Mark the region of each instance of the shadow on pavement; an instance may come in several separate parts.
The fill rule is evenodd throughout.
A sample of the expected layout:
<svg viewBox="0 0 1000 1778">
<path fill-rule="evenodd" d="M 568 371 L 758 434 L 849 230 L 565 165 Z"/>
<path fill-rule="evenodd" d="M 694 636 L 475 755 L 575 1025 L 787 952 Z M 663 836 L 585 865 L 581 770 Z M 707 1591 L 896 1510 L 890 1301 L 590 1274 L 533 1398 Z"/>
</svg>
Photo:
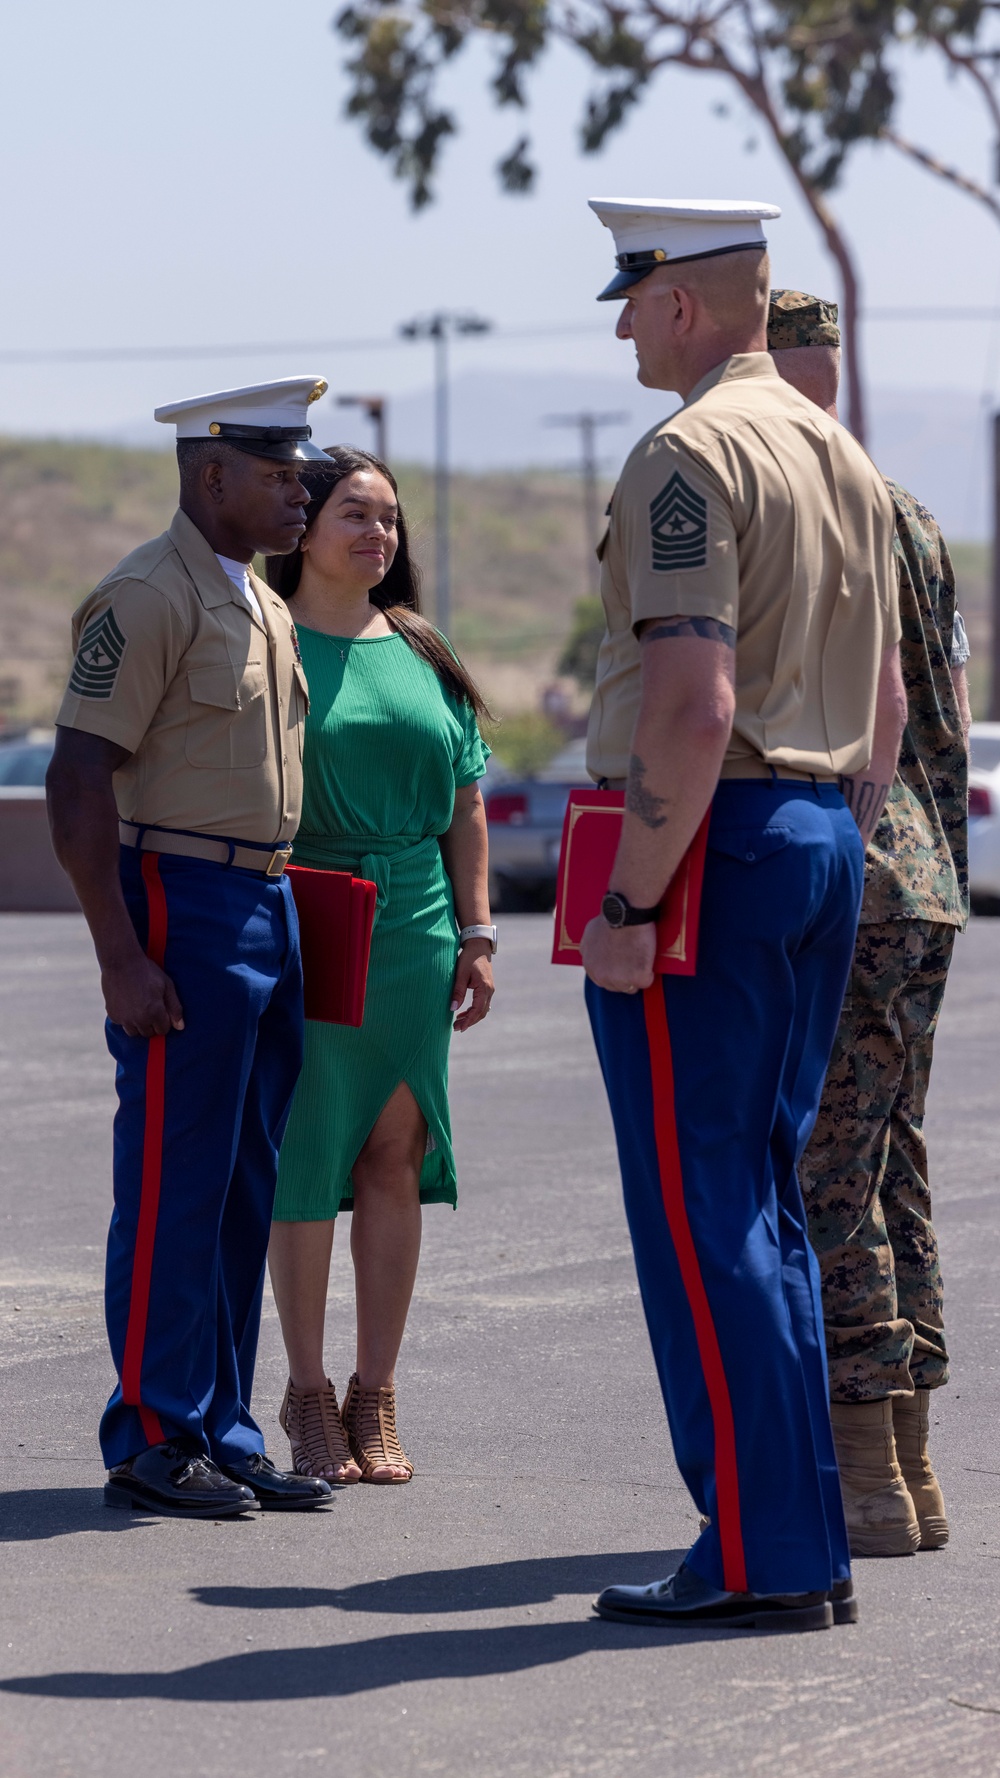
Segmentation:
<svg viewBox="0 0 1000 1778">
<path fill-rule="evenodd" d="M 13 1490 L 0 1494 L 0 1543 L 39 1540 L 88 1531 L 124 1531 L 156 1521 L 144 1513 L 108 1509 L 104 1504 L 101 1489 L 67 1487 Z"/>
<path fill-rule="evenodd" d="M 516 1607 L 545 1602 L 566 1594 L 596 1593 L 612 1583 L 638 1584 L 664 1577 L 676 1569 L 685 1551 L 657 1551 L 591 1554 L 536 1559 L 412 1573 L 343 1588 L 299 1587 L 202 1586 L 191 1589 L 192 1597 L 206 1606 L 279 1611 L 325 1607 L 342 1611 L 363 1611 L 381 1614 L 419 1614 Z"/>
<path fill-rule="evenodd" d="M 0 1682 L 2 1692 L 74 1699 L 117 1700 L 152 1698 L 181 1702 L 253 1703 L 347 1696 L 408 1683 L 500 1675 L 553 1664 L 588 1654 L 733 1637 L 740 1631 L 714 1629 L 671 1631 L 639 1629 L 582 1618 L 567 1622 L 400 1633 L 345 1644 L 242 1653 L 171 1672 L 70 1672 L 15 1678 Z"/>
</svg>

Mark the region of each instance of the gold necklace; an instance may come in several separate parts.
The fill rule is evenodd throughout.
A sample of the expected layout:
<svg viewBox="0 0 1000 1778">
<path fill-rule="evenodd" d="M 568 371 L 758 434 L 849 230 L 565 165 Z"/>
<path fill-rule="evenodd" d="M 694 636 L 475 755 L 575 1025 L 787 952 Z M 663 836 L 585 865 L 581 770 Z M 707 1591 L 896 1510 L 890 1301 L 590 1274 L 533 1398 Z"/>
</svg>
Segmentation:
<svg viewBox="0 0 1000 1778">
<path fill-rule="evenodd" d="M 358 640 L 363 638 L 366 632 L 373 623 L 375 616 L 379 615 L 379 608 L 372 607 L 371 614 L 363 627 L 352 640 Z M 346 663 L 346 652 L 344 648 L 340 648 L 339 651 L 342 663 Z"/>
<path fill-rule="evenodd" d="M 357 637 L 352 637 L 347 647 L 351 647 L 351 642 L 359 642 L 367 630 L 371 628 L 375 621 L 375 617 L 379 617 L 379 606 L 375 605 L 372 608 L 372 613 L 365 624 L 361 624 Z M 347 651 L 340 649 L 340 660 L 347 661 Z"/>
</svg>

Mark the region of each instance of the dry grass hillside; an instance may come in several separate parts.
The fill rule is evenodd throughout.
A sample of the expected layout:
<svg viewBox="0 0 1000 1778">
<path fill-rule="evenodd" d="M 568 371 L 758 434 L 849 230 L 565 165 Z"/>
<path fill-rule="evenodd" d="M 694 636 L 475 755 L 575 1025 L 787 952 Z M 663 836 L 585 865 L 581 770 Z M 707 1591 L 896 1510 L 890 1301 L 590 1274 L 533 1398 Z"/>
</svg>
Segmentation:
<svg viewBox="0 0 1000 1778">
<path fill-rule="evenodd" d="M 54 441 L 0 441 L 0 720 L 51 720 L 68 665 L 70 613 L 77 602 L 130 548 L 163 530 L 174 508 L 176 480 L 172 454 Z M 579 484 L 549 471 L 455 477 L 452 501 L 453 639 L 502 716 L 538 708 L 540 691 L 552 680 L 576 602 L 587 590 Z M 955 545 L 961 599 L 972 637 L 974 705 L 981 711 L 986 691 L 988 553 L 984 545 Z M 432 482 L 426 470 L 403 468 L 400 487 L 425 575 L 428 610 L 434 610 Z"/>
<path fill-rule="evenodd" d="M 52 718 L 69 658 L 69 617 L 75 605 L 127 551 L 166 527 L 175 505 L 176 477 L 172 454 L 51 441 L 0 440 L 0 711 L 7 722 Z M 452 500 L 454 640 L 499 710 L 508 714 L 537 707 L 540 689 L 550 680 L 569 627 L 574 602 L 586 591 L 580 492 L 572 478 L 547 473 L 455 477 Z M 402 469 L 401 486 L 425 580 L 427 610 L 434 612 L 432 481 L 426 471 Z"/>
</svg>

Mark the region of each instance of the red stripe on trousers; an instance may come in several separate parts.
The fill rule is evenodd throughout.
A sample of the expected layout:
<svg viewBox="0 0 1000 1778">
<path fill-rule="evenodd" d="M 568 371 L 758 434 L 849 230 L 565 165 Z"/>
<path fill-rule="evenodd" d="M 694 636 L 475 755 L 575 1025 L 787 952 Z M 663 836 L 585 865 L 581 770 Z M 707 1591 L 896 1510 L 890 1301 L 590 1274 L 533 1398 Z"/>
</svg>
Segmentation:
<svg viewBox="0 0 1000 1778">
<path fill-rule="evenodd" d="M 143 1431 L 150 1446 L 166 1441 L 158 1416 L 141 1401 L 141 1376 L 149 1303 L 153 1257 L 161 1182 L 165 1103 L 165 1036 L 152 1036 L 148 1041 L 145 1092 L 145 1115 L 139 1209 L 134 1256 L 128 1320 L 122 1369 L 122 1401 L 138 1409 Z M 148 912 L 147 956 L 162 969 L 167 937 L 167 903 L 156 852 L 142 854 L 141 870 L 147 898 Z"/>
<path fill-rule="evenodd" d="M 721 1545 L 725 1589 L 735 1592 L 747 1592 L 746 1566 L 741 1525 L 735 1433 L 731 1401 L 718 1339 L 687 1215 L 677 1132 L 672 1054 L 662 978 L 657 977 L 643 995 L 652 1080 L 655 1140 L 664 1207 L 694 1325 L 697 1345 L 710 1404 L 714 1431 L 717 1527 Z"/>
</svg>

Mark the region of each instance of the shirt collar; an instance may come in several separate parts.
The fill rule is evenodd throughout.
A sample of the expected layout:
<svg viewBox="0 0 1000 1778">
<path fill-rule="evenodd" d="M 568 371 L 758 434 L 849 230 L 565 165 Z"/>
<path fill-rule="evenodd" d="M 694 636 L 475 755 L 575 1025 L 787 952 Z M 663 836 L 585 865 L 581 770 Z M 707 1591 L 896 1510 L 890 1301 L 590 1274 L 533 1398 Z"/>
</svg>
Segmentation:
<svg viewBox="0 0 1000 1778">
<path fill-rule="evenodd" d="M 192 580 L 199 597 L 206 608 L 211 609 L 231 602 L 248 611 L 252 622 L 259 622 L 244 595 L 227 574 L 214 550 L 188 515 L 178 508 L 171 522 L 168 533 Z M 264 611 L 268 608 L 260 595 L 260 583 L 251 575 L 251 582 Z"/>
<path fill-rule="evenodd" d="M 698 382 L 685 401 L 684 407 L 688 407 L 712 388 L 723 382 L 760 378 L 775 379 L 779 374 L 768 351 L 752 353 L 733 354 L 716 366 Z"/>
</svg>

